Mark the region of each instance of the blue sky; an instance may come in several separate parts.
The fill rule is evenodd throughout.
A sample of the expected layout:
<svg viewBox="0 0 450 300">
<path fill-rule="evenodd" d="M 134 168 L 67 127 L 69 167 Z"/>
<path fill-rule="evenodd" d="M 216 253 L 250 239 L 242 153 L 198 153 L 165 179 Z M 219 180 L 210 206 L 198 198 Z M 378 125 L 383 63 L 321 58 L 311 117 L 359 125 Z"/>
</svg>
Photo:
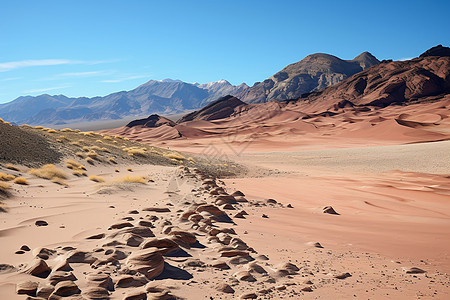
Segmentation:
<svg viewBox="0 0 450 300">
<path fill-rule="evenodd" d="M 126 0 L 120 1 L 44 1 L 1 0 L 0 5 L 0 103 L 11 101 L 21 95 L 60 94 L 71 96 L 92 96 L 103 95 L 122 90 L 130 90 L 151 79 L 159 80 L 169 78 L 202 83 L 226 79 L 235 85 L 244 82 L 250 85 L 269 77 L 287 65 L 300 60 L 310 54 L 320 52 L 332 54 L 345 59 L 351 59 L 364 51 L 369 51 L 379 59 L 403 59 L 417 56 L 427 49 L 438 44 L 449 46 L 450 33 L 450 1 L 258 1 L 177 1 Z"/>
</svg>

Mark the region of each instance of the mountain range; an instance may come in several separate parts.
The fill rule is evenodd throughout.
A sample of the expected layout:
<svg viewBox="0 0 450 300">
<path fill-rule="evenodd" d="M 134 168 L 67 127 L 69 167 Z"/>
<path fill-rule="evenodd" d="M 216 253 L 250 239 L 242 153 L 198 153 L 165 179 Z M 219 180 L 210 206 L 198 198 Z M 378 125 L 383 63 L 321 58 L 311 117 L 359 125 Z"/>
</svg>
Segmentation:
<svg viewBox="0 0 450 300">
<path fill-rule="evenodd" d="M 166 79 L 161 81 L 151 80 L 130 91 L 123 91 L 100 97 L 86 98 L 88 97 L 70 98 L 63 95 L 56 95 L 52 96 L 46 94 L 34 97 L 30 96 L 20 97 L 11 102 L 4 104 L 0 104 L 0 115 L 3 119 L 20 124 L 51 124 L 60 125 L 70 123 L 87 121 L 110 120 L 149 115 L 153 113 L 166 114 L 174 114 L 198 108 L 222 96 L 229 94 L 236 94 L 249 87 L 244 83 L 238 86 L 231 85 L 228 81 L 222 80 L 205 84 L 192 84 L 177 80 Z"/>
<path fill-rule="evenodd" d="M 249 87 L 245 83 L 235 86 L 224 80 L 202 84 L 196 83 L 191 84 L 178 80 L 167 79 L 159 81 L 151 80 L 130 91 L 122 91 L 102 97 L 87 98 L 87 97 L 72 98 L 61 95 L 22 96 L 6 104 L 0 104 L 0 117 L 10 122 L 21 124 L 59 125 L 104 120 L 115 120 L 127 118 L 133 118 L 155 114 L 170 115 L 198 109 L 226 95 L 236 96 L 243 101 L 249 103 L 256 103 L 297 98 L 303 94 L 318 90 L 337 83 L 369 67 L 379 63 L 378 59 L 368 52 L 364 52 L 352 60 L 343 60 L 334 56 L 320 53 L 310 55 L 298 62 L 288 66 L 268 79 Z"/>
<path fill-rule="evenodd" d="M 320 53 L 310 55 L 296 63 L 289 65 L 269 78 L 262 82 L 256 83 L 250 88 L 243 91 L 236 96 L 243 101 L 249 103 L 257 103 L 266 102 L 274 100 L 280 101 L 298 98 L 303 94 L 313 91 L 317 91 L 342 81 L 353 75 L 381 62 L 367 51 L 359 55 L 352 60 L 344 60 L 332 55 Z"/>
</svg>

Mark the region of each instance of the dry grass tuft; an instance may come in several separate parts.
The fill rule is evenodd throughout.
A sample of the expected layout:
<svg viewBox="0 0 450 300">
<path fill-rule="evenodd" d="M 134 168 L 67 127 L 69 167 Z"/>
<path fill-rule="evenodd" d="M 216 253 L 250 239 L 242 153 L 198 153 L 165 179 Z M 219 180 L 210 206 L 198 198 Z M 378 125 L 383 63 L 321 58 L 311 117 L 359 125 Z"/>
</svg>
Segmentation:
<svg viewBox="0 0 450 300">
<path fill-rule="evenodd" d="M 125 183 L 138 183 L 145 184 L 148 180 L 146 177 L 142 176 L 132 176 L 128 175 L 123 177 L 122 177 L 115 180 L 116 182 Z"/>
<path fill-rule="evenodd" d="M 109 157 L 111 158 L 108 158 L 108 160 L 110 163 L 117 164 L 117 163 L 113 157 Z"/>
<path fill-rule="evenodd" d="M 5 165 L 6 168 L 12 170 L 16 171 L 20 171 L 20 169 L 14 165 L 9 163 Z"/>
<path fill-rule="evenodd" d="M 179 153 L 175 152 L 171 152 L 173 153 L 167 153 L 163 154 L 164 157 L 175 160 L 185 160 L 185 157 Z"/>
<path fill-rule="evenodd" d="M 117 169 L 113 170 L 118 173 L 121 172 Z"/>
<path fill-rule="evenodd" d="M 22 177 L 18 177 L 14 179 L 14 183 L 17 184 L 24 185 L 28 185 L 28 183 L 26 179 L 27 178 Z"/>
<path fill-rule="evenodd" d="M 42 126 L 37 126 L 33 128 L 38 129 L 40 129 L 41 130 L 45 128 Z"/>
<path fill-rule="evenodd" d="M 76 152 L 75 155 L 81 158 L 85 158 L 84 157 L 85 154 L 81 152 Z"/>
<path fill-rule="evenodd" d="M 132 168 L 128 168 L 127 171 L 132 172 L 133 172 L 133 169 Z"/>
<path fill-rule="evenodd" d="M 92 164 L 90 165 L 94 165 L 94 160 L 92 158 L 88 157 L 85 158 L 85 159 L 87 163 Z"/>
<path fill-rule="evenodd" d="M 102 177 L 94 175 L 90 175 L 92 176 L 89 176 L 89 179 L 92 181 L 100 183 L 106 182 L 105 181 Z"/>
<path fill-rule="evenodd" d="M 10 181 L 15 179 L 16 177 L 13 175 L 0 172 L 0 181 Z"/>
<path fill-rule="evenodd" d="M 6 190 L 10 188 L 10 184 L 9 184 L 5 182 L 1 182 L 0 180 L 0 191 L 2 190 Z"/>
<path fill-rule="evenodd" d="M 79 163 L 72 160 L 67 160 L 66 163 L 66 167 L 73 170 L 86 170 L 86 167 Z"/>
<path fill-rule="evenodd" d="M 68 178 L 68 175 L 62 170 L 56 167 L 55 165 L 51 164 L 47 164 L 38 169 L 30 169 L 29 173 L 35 176 L 46 179 L 51 180 L 54 182 L 59 183 L 63 180 Z"/>
<path fill-rule="evenodd" d="M 89 158 L 96 159 L 98 157 L 98 153 L 93 150 L 91 150 L 86 154 Z"/>
<path fill-rule="evenodd" d="M 60 132 L 75 132 L 75 131 L 69 128 L 65 128 L 60 130 L 62 131 Z"/>
<path fill-rule="evenodd" d="M 83 176 L 87 176 L 87 173 L 85 171 L 78 169 L 77 170 L 73 170 L 72 174 L 79 177 Z"/>
<path fill-rule="evenodd" d="M 57 133 L 57 131 L 53 129 L 50 129 L 46 132 L 51 133 Z"/>
<path fill-rule="evenodd" d="M 106 140 L 111 140 L 114 139 L 110 136 L 106 136 L 106 134 L 103 138 Z"/>
<path fill-rule="evenodd" d="M 129 154 L 127 155 L 134 156 L 132 155 L 141 156 L 146 156 L 146 153 L 147 149 L 143 147 L 124 147 L 126 148 L 121 149 Z"/>
</svg>

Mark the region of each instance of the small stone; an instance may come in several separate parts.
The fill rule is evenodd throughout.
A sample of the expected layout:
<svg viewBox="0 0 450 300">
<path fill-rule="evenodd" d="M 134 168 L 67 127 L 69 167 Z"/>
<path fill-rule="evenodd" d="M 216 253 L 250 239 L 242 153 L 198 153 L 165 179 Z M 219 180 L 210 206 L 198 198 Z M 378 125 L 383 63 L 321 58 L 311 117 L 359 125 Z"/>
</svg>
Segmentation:
<svg viewBox="0 0 450 300">
<path fill-rule="evenodd" d="M 276 286 L 275 289 L 281 291 L 282 290 L 286 290 L 287 287 L 284 285 L 279 285 L 281 286 Z"/>
<path fill-rule="evenodd" d="M 334 207 L 328 206 L 327 206 L 323 208 L 323 213 L 338 215 L 340 215 L 332 208 Z"/>
<path fill-rule="evenodd" d="M 39 227 L 42 226 L 48 226 L 48 223 L 46 221 L 42 220 L 37 220 L 35 223 L 35 225 Z"/>
<path fill-rule="evenodd" d="M 235 292 L 235 291 L 230 285 L 223 283 L 220 284 L 215 288 L 219 291 L 224 293 L 228 293 L 231 294 Z"/>
<path fill-rule="evenodd" d="M 311 287 L 309 286 L 305 287 L 304 286 L 301 290 L 305 292 L 312 292 L 313 291 Z"/>
<path fill-rule="evenodd" d="M 247 294 L 243 294 L 240 298 L 241 299 L 256 299 L 259 297 L 254 293 L 245 293 Z"/>
<path fill-rule="evenodd" d="M 270 218 L 265 214 L 264 215 L 263 213 L 262 218 Z"/>
<path fill-rule="evenodd" d="M 126 295 L 125 298 L 122 299 L 126 300 L 147 300 L 147 296 L 146 292 L 140 291 L 135 291 Z"/>
<path fill-rule="evenodd" d="M 425 273 L 427 272 L 421 269 L 416 267 L 413 267 L 406 271 L 407 274 L 420 274 Z"/>
<path fill-rule="evenodd" d="M 22 245 L 20 249 L 21 250 L 26 251 L 30 251 L 31 249 L 26 245 Z"/>
<path fill-rule="evenodd" d="M 345 279 L 352 276 L 350 273 L 343 273 L 333 276 L 338 279 Z"/>
</svg>

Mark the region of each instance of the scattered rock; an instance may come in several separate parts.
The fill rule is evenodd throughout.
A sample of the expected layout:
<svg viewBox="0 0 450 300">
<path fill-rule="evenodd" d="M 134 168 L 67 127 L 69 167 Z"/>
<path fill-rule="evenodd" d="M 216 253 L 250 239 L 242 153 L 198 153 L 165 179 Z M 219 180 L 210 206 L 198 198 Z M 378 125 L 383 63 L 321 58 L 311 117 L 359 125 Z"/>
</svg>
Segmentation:
<svg viewBox="0 0 450 300">
<path fill-rule="evenodd" d="M 255 277 L 249 272 L 247 271 L 240 271 L 234 274 L 234 275 L 238 280 L 243 281 L 252 282 L 256 281 Z"/>
<path fill-rule="evenodd" d="M 51 270 L 48 266 L 46 262 L 43 260 L 38 258 L 33 260 L 24 271 L 25 273 L 30 274 L 34 276 L 41 277 L 47 277 Z"/>
<path fill-rule="evenodd" d="M 266 199 L 265 203 L 266 202 L 268 204 L 277 204 L 278 202 L 274 199 Z"/>
<path fill-rule="evenodd" d="M 170 209 L 165 207 L 164 208 L 158 207 L 153 207 L 151 208 L 146 208 L 142 210 L 145 211 L 149 211 L 161 213 L 170 212 Z"/>
<path fill-rule="evenodd" d="M 32 254 L 34 256 L 45 260 L 50 259 L 48 258 L 56 253 L 56 251 L 48 248 L 35 248 L 37 249 L 33 249 Z"/>
<path fill-rule="evenodd" d="M 318 242 L 317 242 L 313 244 L 313 246 L 319 248 L 323 248 L 323 246 Z"/>
<path fill-rule="evenodd" d="M 422 274 L 427 272 L 421 269 L 416 267 L 413 267 L 407 270 L 406 271 L 407 274 Z"/>
<path fill-rule="evenodd" d="M 37 291 L 36 292 L 36 297 L 47 299 L 54 291 L 55 287 L 50 285 L 44 285 L 46 286 L 42 286 L 38 287 Z"/>
<path fill-rule="evenodd" d="M 312 292 L 313 291 L 311 287 L 309 286 L 305 286 L 307 287 L 303 287 L 301 290 L 301 291 L 308 292 Z"/>
<path fill-rule="evenodd" d="M 281 286 L 276 286 L 275 289 L 281 291 L 282 290 L 286 290 L 287 286 L 286 288 L 286 285 L 279 285 Z"/>
<path fill-rule="evenodd" d="M 174 236 L 175 240 L 180 240 L 184 243 L 186 243 L 189 245 L 195 244 L 197 241 L 197 239 L 195 235 L 189 232 L 176 230 L 178 231 L 172 231 L 171 230 L 170 235 Z"/>
<path fill-rule="evenodd" d="M 34 295 L 36 292 L 38 287 L 38 283 L 37 282 L 29 281 L 24 281 L 26 282 L 22 282 L 16 285 L 16 293 L 19 294 L 23 294 Z"/>
<path fill-rule="evenodd" d="M 264 215 L 263 213 L 262 218 L 270 218 L 265 214 Z"/>
<path fill-rule="evenodd" d="M 225 270 L 230 269 L 230 268 L 227 263 L 223 262 L 218 262 L 211 265 L 213 268 L 222 269 L 220 270 Z"/>
<path fill-rule="evenodd" d="M 42 226 L 48 226 L 48 223 L 46 221 L 42 220 L 37 220 L 35 223 L 35 225 L 39 227 Z"/>
<path fill-rule="evenodd" d="M 164 260 L 160 251 L 158 248 L 148 248 L 141 250 L 132 252 L 128 258 L 126 264 L 130 270 L 137 271 L 146 276 L 150 280 L 161 274 L 164 269 Z"/>
<path fill-rule="evenodd" d="M 147 300 L 147 296 L 146 292 L 140 291 L 134 291 L 130 293 L 129 292 L 126 296 L 125 294 L 124 300 Z"/>
<path fill-rule="evenodd" d="M 255 262 L 248 264 L 248 268 L 249 272 L 255 272 L 261 274 L 266 274 L 267 272 L 264 268 Z"/>
<path fill-rule="evenodd" d="M 87 239 L 101 239 L 105 237 L 105 234 L 104 233 L 100 233 L 100 234 L 93 235 L 86 238 Z"/>
<path fill-rule="evenodd" d="M 91 253 L 83 251 L 75 250 L 73 250 L 68 253 L 66 257 L 68 263 L 86 263 L 90 264 L 97 260 L 96 259 L 96 258 L 91 255 Z"/>
<path fill-rule="evenodd" d="M 116 287 L 122 288 L 137 287 L 144 286 L 148 281 L 145 277 L 141 276 L 135 276 L 125 275 L 121 277 L 116 281 Z"/>
<path fill-rule="evenodd" d="M 133 227 L 134 225 L 128 222 L 122 222 L 120 223 L 114 224 L 109 227 L 112 229 L 121 229 L 127 227 Z"/>
<path fill-rule="evenodd" d="M 103 273 L 96 273 L 92 274 L 88 274 L 86 278 L 88 282 L 88 285 L 100 287 L 104 288 L 108 290 L 113 290 L 114 285 L 113 284 L 111 277 L 107 274 Z"/>
<path fill-rule="evenodd" d="M 327 206 L 323 208 L 323 213 L 338 215 L 340 214 L 336 212 L 333 208 L 334 207 L 328 206 Z"/>
<path fill-rule="evenodd" d="M 55 294 L 56 295 L 65 297 L 80 293 L 80 291 L 78 287 L 74 282 L 70 281 L 62 281 L 55 285 L 54 295 Z"/>
<path fill-rule="evenodd" d="M 21 250 L 26 251 L 30 251 L 31 249 L 26 245 L 22 245 L 20 249 Z"/>
<path fill-rule="evenodd" d="M 254 293 L 245 293 L 247 294 L 243 294 L 240 298 L 241 299 L 256 299 L 259 297 Z"/>
<path fill-rule="evenodd" d="M 235 197 L 237 196 L 241 196 L 244 197 L 245 196 L 243 192 L 242 194 L 242 192 L 238 190 L 238 191 L 233 192 L 231 195 Z"/>
<path fill-rule="evenodd" d="M 345 279 L 352 276 L 350 273 L 340 273 L 342 274 L 335 275 L 334 278 L 341 279 Z"/>
<path fill-rule="evenodd" d="M 135 210 L 132 210 L 127 213 L 129 214 L 139 214 L 139 211 Z"/>
<path fill-rule="evenodd" d="M 96 300 L 102 300 L 109 299 L 109 296 L 110 294 L 107 289 L 100 287 L 90 287 L 85 290 L 83 290 L 83 296 L 84 296 L 89 299 Z"/>
<path fill-rule="evenodd" d="M 288 203 L 287 208 L 293 208 L 293 207 L 290 203 L 289 205 Z"/>
<path fill-rule="evenodd" d="M 170 253 L 174 252 L 180 249 L 177 243 L 174 241 L 170 239 L 165 238 L 159 239 L 160 238 L 155 238 L 144 242 L 141 246 L 142 249 L 152 248 L 152 247 L 156 248 L 161 249 L 160 252 L 162 255 L 166 255 Z"/>
<path fill-rule="evenodd" d="M 63 281 L 73 281 L 77 280 L 77 279 L 72 272 L 57 271 L 53 271 L 48 278 L 49 281 L 51 285 L 55 285 L 60 282 Z"/>
<path fill-rule="evenodd" d="M 220 284 L 215 288 L 219 291 L 225 293 L 230 293 L 230 294 L 235 292 L 235 291 L 230 285 L 223 283 Z"/>
<path fill-rule="evenodd" d="M 149 221 L 144 220 L 140 220 L 138 223 L 139 226 L 149 227 L 153 227 L 153 224 Z"/>
</svg>

